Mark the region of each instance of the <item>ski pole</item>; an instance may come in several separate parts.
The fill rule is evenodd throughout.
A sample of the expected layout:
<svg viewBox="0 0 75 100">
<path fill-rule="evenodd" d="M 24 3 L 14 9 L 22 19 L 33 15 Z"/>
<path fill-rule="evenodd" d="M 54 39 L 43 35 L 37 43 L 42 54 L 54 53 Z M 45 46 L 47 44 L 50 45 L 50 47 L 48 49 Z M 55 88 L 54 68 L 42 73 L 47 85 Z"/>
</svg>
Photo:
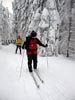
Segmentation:
<svg viewBox="0 0 75 100">
<path fill-rule="evenodd" d="M 48 48 L 46 49 L 47 53 L 47 69 L 48 67 Z M 47 46 L 48 44 L 49 39 L 47 37 Z"/>
<path fill-rule="evenodd" d="M 47 55 L 47 69 L 48 67 L 48 53 Z"/>
<path fill-rule="evenodd" d="M 22 60 L 21 64 L 20 73 L 20 79 L 21 77 L 22 70 L 23 64 L 24 54 L 24 50 L 23 52 Z"/>
</svg>

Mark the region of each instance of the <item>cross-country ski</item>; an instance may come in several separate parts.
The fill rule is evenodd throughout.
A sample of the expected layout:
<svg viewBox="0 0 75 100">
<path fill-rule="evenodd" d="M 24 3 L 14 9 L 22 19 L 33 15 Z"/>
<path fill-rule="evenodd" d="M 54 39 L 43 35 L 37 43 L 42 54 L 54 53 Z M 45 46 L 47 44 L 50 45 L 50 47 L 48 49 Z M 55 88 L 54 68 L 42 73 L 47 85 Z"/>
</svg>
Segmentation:
<svg viewBox="0 0 75 100">
<path fill-rule="evenodd" d="M 40 82 L 36 80 L 38 79 L 35 77 L 35 73 L 36 75 L 41 82 L 42 83 L 44 83 L 44 82 L 40 76 L 37 70 L 34 70 L 34 71 L 29 74 L 32 76 L 32 77 L 37 88 L 40 88 L 40 83 L 39 85 Z"/>
<path fill-rule="evenodd" d="M 34 70 L 35 73 L 41 82 L 44 83 L 44 81 L 41 77 L 38 72 L 38 70 Z"/>
<path fill-rule="evenodd" d="M 40 86 L 37 81 L 35 77 L 33 72 L 29 74 L 32 76 L 32 77 L 37 88 L 40 88 Z"/>
</svg>

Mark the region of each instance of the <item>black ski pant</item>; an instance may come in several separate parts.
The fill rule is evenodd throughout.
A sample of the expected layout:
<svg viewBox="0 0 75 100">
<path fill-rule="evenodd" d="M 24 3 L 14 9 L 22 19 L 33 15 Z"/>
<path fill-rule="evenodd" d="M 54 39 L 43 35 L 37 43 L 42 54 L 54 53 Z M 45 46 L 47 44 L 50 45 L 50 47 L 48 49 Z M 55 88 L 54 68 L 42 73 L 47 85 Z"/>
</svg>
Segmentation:
<svg viewBox="0 0 75 100">
<path fill-rule="evenodd" d="M 18 49 L 19 49 L 21 55 L 21 46 L 17 45 L 16 44 L 16 49 L 15 53 L 17 53 Z"/>
<path fill-rule="evenodd" d="M 37 69 L 37 54 L 33 55 L 27 55 L 28 61 L 28 66 L 29 72 L 32 72 L 32 66 L 33 64 L 33 68 L 36 69 Z"/>
</svg>

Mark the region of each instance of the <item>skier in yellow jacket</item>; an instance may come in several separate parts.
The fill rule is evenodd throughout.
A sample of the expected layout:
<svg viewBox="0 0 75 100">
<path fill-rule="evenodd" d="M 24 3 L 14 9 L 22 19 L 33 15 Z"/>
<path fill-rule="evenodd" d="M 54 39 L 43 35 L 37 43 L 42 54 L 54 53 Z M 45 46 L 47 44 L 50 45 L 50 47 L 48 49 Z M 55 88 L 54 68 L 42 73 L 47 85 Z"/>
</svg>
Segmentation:
<svg viewBox="0 0 75 100">
<path fill-rule="evenodd" d="M 15 53 L 17 53 L 18 49 L 19 49 L 21 55 L 21 51 L 22 39 L 19 35 L 16 39 L 16 49 Z"/>
</svg>

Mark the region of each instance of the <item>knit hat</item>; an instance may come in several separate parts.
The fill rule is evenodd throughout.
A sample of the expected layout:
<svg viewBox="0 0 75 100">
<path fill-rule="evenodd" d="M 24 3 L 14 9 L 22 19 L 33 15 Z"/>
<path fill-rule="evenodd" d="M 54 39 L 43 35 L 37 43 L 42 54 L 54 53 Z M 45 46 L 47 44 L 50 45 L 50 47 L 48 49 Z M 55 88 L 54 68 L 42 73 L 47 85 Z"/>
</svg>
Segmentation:
<svg viewBox="0 0 75 100">
<path fill-rule="evenodd" d="M 34 31 L 31 32 L 31 37 L 34 37 L 38 34 Z"/>
</svg>

